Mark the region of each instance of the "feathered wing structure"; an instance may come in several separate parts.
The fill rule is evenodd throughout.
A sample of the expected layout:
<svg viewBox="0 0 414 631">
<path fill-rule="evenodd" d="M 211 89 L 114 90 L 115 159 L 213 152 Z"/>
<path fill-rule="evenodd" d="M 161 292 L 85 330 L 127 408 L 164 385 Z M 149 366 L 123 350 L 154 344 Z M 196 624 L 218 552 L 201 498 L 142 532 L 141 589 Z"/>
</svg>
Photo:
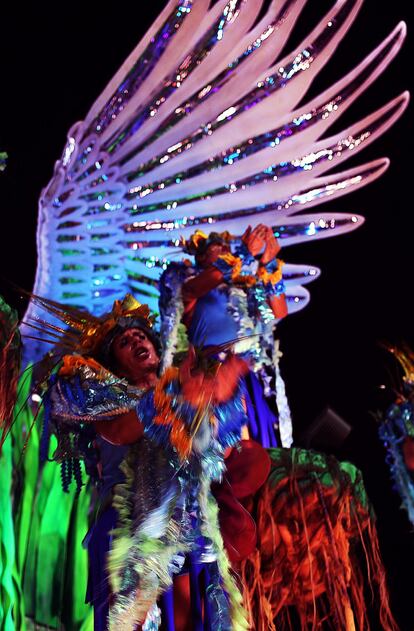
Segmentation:
<svg viewBox="0 0 414 631">
<path fill-rule="evenodd" d="M 197 227 L 228 230 L 239 237 L 248 225 L 261 221 L 273 227 L 283 246 L 345 233 L 359 226 L 364 219 L 353 213 L 326 213 L 313 207 L 364 185 L 381 175 L 388 165 L 384 158 L 347 170 L 326 174 L 381 135 L 401 115 L 409 99 L 405 93 L 338 133 L 328 136 L 328 129 L 385 68 L 400 49 L 406 30 L 402 23 L 354 69 L 316 97 L 300 106 L 312 81 L 330 59 L 358 13 L 362 0 L 338 0 L 298 47 L 281 59 L 281 53 L 306 0 L 272 0 L 260 20 L 263 0 L 220 0 L 211 7 L 209 0 L 171 0 L 91 108 L 85 119 L 72 127 L 61 159 L 56 163 L 53 178 L 40 197 L 38 231 L 38 264 L 34 293 L 71 305 L 85 306 L 98 316 L 108 308 L 108 303 L 130 291 L 157 311 L 157 278 L 170 261 L 180 256 L 179 236 L 187 236 Z M 290 312 L 303 307 L 310 298 L 303 285 L 318 274 L 313 266 L 286 266 L 287 292 Z M 28 350 L 32 357 L 44 350 L 39 341 Z M 37 306 L 31 303 L 25 318 L 37 318 Z"/>
</svg>

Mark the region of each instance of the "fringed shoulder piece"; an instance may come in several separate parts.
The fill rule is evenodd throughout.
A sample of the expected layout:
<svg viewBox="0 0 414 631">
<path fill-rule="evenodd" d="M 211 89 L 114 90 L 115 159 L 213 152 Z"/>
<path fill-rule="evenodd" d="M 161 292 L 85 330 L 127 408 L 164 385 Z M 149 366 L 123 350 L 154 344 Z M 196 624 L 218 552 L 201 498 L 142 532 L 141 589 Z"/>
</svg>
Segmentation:
<svg viewBox="0 0 414 631">
<path fill-rule="evenodd" d="M 117 377 L 94 360 L 77 355 L 67 356 L 63 357 L 62 364 L 51 390 L 52 417 L 60 421 L 70 421 L 81 422 L 104 421 L 134 409 L 142 391 L 129 385 L 127 381 Z"/>
</svg>

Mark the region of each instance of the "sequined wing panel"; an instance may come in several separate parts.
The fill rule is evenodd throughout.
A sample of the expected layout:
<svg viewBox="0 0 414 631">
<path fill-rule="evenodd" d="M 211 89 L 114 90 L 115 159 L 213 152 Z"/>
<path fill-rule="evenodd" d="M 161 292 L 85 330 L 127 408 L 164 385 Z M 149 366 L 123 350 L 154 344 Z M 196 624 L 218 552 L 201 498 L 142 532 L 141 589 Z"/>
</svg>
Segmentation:
<svg viewBox="0 0 414 631">
<path fill-rule="evenodd" d="M 297 47 L 282 58 L 281 53 L 307 0 L 273 0 L 260 20 L 263 0 L 220 0 L 211 7 L 208 0 L 171 0 L 81 122 L 72 127 L 61 159 L 56 164 L 53 178 L 40 196 L 38 231 L 38 264 L 34 293 L 69 304 L 86 307 L 98 316 L 128 290 L 157 311 L 157 279 L 170 261 L 181 258 L 179 236 L 187 237 L 195 228 L 228 230 L 239 237 L 248 225 L 262 222 L 272 226 L 283 247 L 348 232 L 359 226 L 364 219 L 357 214 L 324 212 L 313 207 L 353 191 L 380 176 L 389 162 L 383 158 L 346 170 L 331 171 L 376 139 L 401 115 L 409 99 L 404 93 L 340 132 L 329 136 L 329 127 L 382 72 L 400 49 L 406 30 L 401 23 L 364 61 L 320 94 L 306 102 L 307 89 L 335 51 L 357 15 L 362 0 L 339 0 Z M 287 291 L 290 312 L 305 305 L 310 296 L 302 285 L 319 273 L 312 265 L 291 269 Z M 36 305 L 30 305 L 26 317 L 36 317 Z M 33 356 L 42 349 L 33 345 Z"/>
</svg>

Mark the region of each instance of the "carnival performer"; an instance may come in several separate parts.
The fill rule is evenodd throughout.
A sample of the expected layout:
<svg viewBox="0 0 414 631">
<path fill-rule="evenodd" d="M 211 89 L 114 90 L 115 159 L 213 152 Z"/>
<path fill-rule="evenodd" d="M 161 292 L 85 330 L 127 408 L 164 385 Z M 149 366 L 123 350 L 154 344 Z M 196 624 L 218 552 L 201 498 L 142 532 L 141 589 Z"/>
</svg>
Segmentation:
<svg viewBox="0 0 414 631">
<path fill-rule="evenodd" d="M 72 332 L 62 333 L 75 354 L 65 355 L 58 373 L 49 377 L 49 389 L 45 406 L 49 412 L 45 421 L 45 433 L 55 430 L 58 437 L 58 449 L 54 457 L 62 462 L 64 483 L 69 484 L 71 475 L 79 479 L 79 461 L 90 449 L 93 438 L 92 426 L 98 436 L 95 442 L 99 450 L 98 465 L 101 481 L 100 504 L 97 519 L 87 538 L 91 561 L 90 597 L 96 610 L 95 629 L 105 629 L 109 603 L 109 628 L 133 629 L 137 623 L 144 629 L 158 629 L 160 614 L 156 600 L 164 593 L 163 611 L 167 621 L 173 619 L 173 594 L 167 594 L 175 575 L 183 575 L 190 563 L 191 605 L 185 594 L 180 602 L 180 588 L 188 589 L 188 581 L 177 579 L 176 610 L 181 609 L 181 617 L 175 617 L 176 629 L 247 629 L 239 592 L 231 574 L 218 524 L 217 505 L 210 491 L 211 482 L 222 479 L 225 450 L 239 443 L 246 419 L 239 380 L 246 368 L 244 362 L 233 355 L 220 364 L 203 355 L 204 368 L 198 368 L 194 349 L 179 368 L 171 367 L 158 378 L 159 350 L 148 308 L 127 295 L 124 302 L 116 301 L 111 313 L 99 318 L 53 305 L 50 310 L 81 335 L 74 345 Z M 107 556 L 111 586 L 110 598 L 103 570 Z M 108 535 L 117 523 L 113 541 Z M 205 586 L 202 597 L 198 586 L 201 581 Z M 263 482 L 269 469 L 263 471 Z"/>
<path fill-rule="evenodd" d="M 136 628 L 134 621 L 142 621 L 145 630 L 160 628 L 160 605 L 164 628 L 180 631 L 247 628 L 222 542 L 240 575 L 251 629 L 291 629 L 291 614 L 299 616 L 302 631 L 313 621 L 329 620 L 340 631 L 368 628 L 368 613 L 363 601 L 364 583 L 358 557 L 358 545 L 365 550 L 371 584 L 379 593 L 379 615 L 383 630 L 397 631 L 390 611 L 373 516 L 359 472 L 350 463 L 338 463 L 334 458 L 298 449 L 263 449 L 252 441 L 239 441 L 245 419 L 237 380 L 244 366 L 233 355 L 223 364 L 209 364 L 201 371 L 192 351 L 183 365 L 158 376 L 158 344 L 147 309 L 130 298 L 115 303 L 112 313 L 99 318 L 45 301 L 40 301 L 72 328 L 61 332 L 60 346 L 73 353 L 64 355 L 58 373 L 49 374 L 48 389 L 44 396 L 45 418 L 43 442 L 53 428 L 59 438 L 55 459 L 62 461 L 62 479 L 67 489 L 72 477 L 81 485 L 79 461 L 85 458 L 90 472 L 97 464 L 100 486 L 96 517 L 86 539 L 90 557 L 89 597 L 95 608 L 95 630 Z M 217 505 L 210 492 L 211 481 L 222 480 L 213 487 L 223 518 L 218 529 Z M 53 324 L 48 331 L 56 335 L 57 327 Z M 257 523 L 257 547 L 255 526 L 248 510 Z"/>
<path fill-rule="evenodd" d="M 255 374 L 270 360 L 266 350 L 273 348 L 273 325 L 287 314 L 287 310 L 282 273 L 283 261 L 276 258 L 281 248 L 270 227 L 260 224 L 253 229 L 249 226 L 232 254 L 231 247 L 234 238 L 227 232 L 206 234 L 197 230 L 183 245 L 183 251 L 196 257 L 194 268 L 187 262 L 171 264 L 160 280 L 160 303 L 162 340 L 168 354 L 172 355 L 171 344 L 176 336 L 173 330 L 180 318 L 185 326 L 189 343 L 206 348 L 218 347 L 222 344 L 233 343 L 234 351 L 248 361 L 252 369 L 246 377 L 246 402 L 251 436 L 265 447 L 277 446 L 274 428 L 277 419 L 267 404 L 263 392 L 263 386 Z"/>
<path fill-rule="evenodd" d="M 398 362 L 402 370 L 402 377 L 399 381 L 396 398 L 386 411 L 381 421 L 379 429 L 379 435 L 387 451 L 387 463 L 389 467 L 395 490 L 399 493 L 404 508 L 411 523 L 414 524 L 414 397 L 414 352 L 406 344 L 400 347 L 386 346 Z"/>
<path fill-rule="evenodd" d="M 252 369 L 245 378 L 250 434 L 268 450 L 251 441 L 258 459 L 269 459 L 270 471 L 266 482 L 254 493 L 239 490 L 244 478 L 249 479 L 249 463 L 243 461 L 249 453 L 233 454 L 228 458 L 225 482 L 216 490 L 220 510 L 232 493 L 253 516 L 257 529 L 256 549 L 237 566 L 242 575 L 246 606 L 249 611 L 252 629 L 291 629 L 293 609 L 301 630 L 316 620 L 319 625 L 325 617 L 333 622 L 337 630 L 349 631 L 364 627 L 368 620 L 363 594 L 365 587 L 359 559 L 359 550 L 365 548 L 369 574 L 380 603 L 379 617 L 383 629 L 395 631 L 396 626 L 389 608 L 383 568 L 379 554 L 374 515 L 366 495 L 360 472 L 351 463 L 340 463 L 334 458 L 306 450 L 274 448 L 272 425 L 275 419 L 264 400 L 258 379 Z M 276 258 L 281 250 L 271 228 L 260 224 L 252 230 L 250 226 L 241 239 L 241 246 L 231 253 L 232 237 L 227 233 L 206 235 L 197 231 L 184 245 L 184 251 L 195 256 L 196 266 L 181 282 L 183 310 L 182 320 L 186 326 L 189 342 L 211 348 L 233 341 L 235 350 L 248 360 L 252 367 L 263 358 L 263 351 L 273 336 L 275 323 L 287 314 L 282 273 L 283 262 Z M 227 520 L 224 515 L 220 522 L 223 537 L 231 542 Z"/>
</svg>

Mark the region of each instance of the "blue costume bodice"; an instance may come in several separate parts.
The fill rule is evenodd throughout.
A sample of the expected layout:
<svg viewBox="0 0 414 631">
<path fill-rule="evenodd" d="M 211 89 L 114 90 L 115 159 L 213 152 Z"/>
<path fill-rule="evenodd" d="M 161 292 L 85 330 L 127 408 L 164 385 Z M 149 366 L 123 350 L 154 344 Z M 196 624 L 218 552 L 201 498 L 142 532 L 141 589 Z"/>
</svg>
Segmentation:
<svg viewBox="0 0 414 631">
<path fill-rule="evenodd" d="M 229 299 L 227 286 L 220 286 L 210 291 L 198 299 L 191 322 L 188 328 L 188 337 L 190 342 L 196 346 L 208 346 L 221 344 L 236 339 L 238 335 L 238 327 L 233 315 L 229 312 L 228 305 Z"/>
</svg>

